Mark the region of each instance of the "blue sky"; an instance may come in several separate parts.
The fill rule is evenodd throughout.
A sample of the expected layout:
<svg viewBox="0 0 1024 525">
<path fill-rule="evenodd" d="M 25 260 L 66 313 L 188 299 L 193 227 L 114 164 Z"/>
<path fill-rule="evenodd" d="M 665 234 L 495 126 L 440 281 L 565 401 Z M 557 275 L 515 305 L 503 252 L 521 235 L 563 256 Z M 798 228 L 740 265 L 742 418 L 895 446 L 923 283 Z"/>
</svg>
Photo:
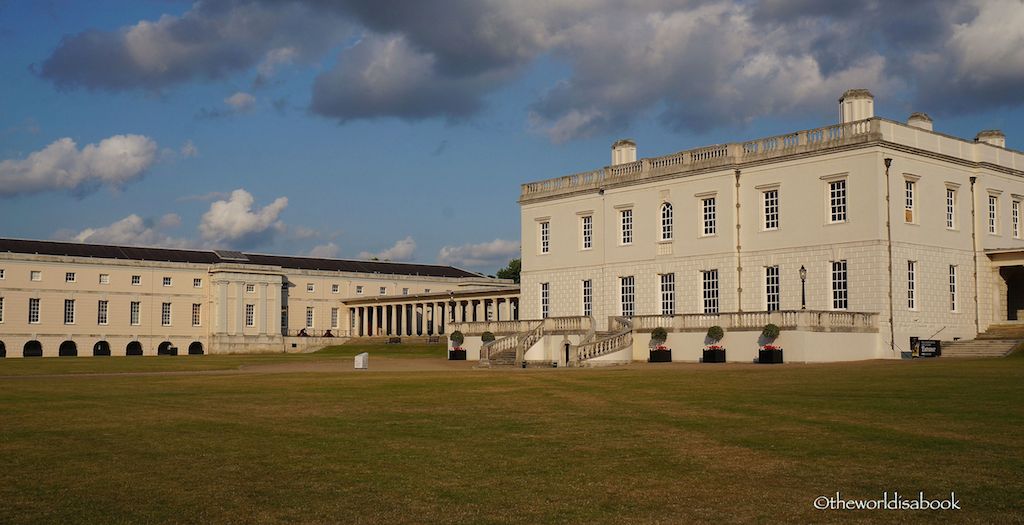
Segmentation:
<svg viewBox="0 0 1024 525">
<path fill-rule="evenodd" d="M 837 3 L 779 0 L 761 2 L 561 0 L 526 2 L 462 0 L 403 2 L 279 0 L 0 1 L 0 217 L 3 236 L 190 247 L 228 247 L 263 252 L 439 262 L 491 273 L 518 253 L 518 184 L 604 166 L 615 138 L 633 137 L 643 156 L 833 124 L 837 98 L 846 88 L 865 87 L 876 93 L 877 114 L 896 120 L 922 110 L 933 116 L 936 130 L 971 139 L 979 129 L 1002 128 L 1010 148 L 1019 149 L 1024 130 L 1024 4 L 1019 0 L 908 2 L 896 13 L 881 2 Z"/>
</svg>

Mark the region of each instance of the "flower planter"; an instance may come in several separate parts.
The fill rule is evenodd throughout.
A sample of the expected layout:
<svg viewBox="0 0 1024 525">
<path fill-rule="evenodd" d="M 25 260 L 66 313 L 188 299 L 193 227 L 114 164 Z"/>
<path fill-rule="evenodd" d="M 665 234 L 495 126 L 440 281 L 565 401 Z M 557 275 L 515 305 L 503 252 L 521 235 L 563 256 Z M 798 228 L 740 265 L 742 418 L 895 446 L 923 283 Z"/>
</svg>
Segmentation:
<svg viewBox="0 0 1024 525">
<path fill-rule="evenodd" d="M 449 354 L 448 359 L 451 360 L 466 360 L 466 350 L 462 349 L 452 349 L 454 350 L 449 350 Z"/>
<path fill-rule="evenodd" d="M 672 362 L 672 349 L 667 349 L 661 350 L 651 349 L 649 356 L 649 362 L 653 363 L 658 362 Z"/>
<path fill-rule="evenodd" d="M 726 363 L 726 349 L 722 348 L 720 349 L 704 349 L 702 363 Z"/>
<path fill-rule="evenodd" d="M 760 349 L 759 352 L 758 363 L 767 364 L 779 364 L 783 363 L 783 349 L 779 348 L 780 349 Z"/>
</svg>

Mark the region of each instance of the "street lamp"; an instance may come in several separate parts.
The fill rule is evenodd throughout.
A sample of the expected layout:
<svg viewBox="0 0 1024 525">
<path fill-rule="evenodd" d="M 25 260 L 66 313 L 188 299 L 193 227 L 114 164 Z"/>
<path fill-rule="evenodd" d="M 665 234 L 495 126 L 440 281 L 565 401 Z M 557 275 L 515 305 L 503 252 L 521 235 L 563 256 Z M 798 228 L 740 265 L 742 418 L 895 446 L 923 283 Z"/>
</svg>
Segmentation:
<svg viewBox="0 0 1024 525">
<path fill-rule="evenodd" d="M 801 283 L 802 292 L 801 305 L 801 310 L 806 310 L 806 281 L 807 271 L 805 267 L 801 265 L 799 272 Z"/>
</svg>

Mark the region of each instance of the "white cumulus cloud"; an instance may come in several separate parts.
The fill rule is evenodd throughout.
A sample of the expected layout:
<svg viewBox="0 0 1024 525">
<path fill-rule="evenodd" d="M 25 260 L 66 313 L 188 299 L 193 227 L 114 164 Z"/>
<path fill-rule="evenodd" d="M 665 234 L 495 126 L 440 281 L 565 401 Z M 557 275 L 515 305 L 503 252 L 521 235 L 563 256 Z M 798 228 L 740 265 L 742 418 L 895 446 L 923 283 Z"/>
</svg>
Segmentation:
<svg viewBox="0 0 1024 525">
<path fill-rule="evenodd" d="M 86 228 L 78 232 L 59 231 L 54 237 L 64 240 L 70 240 L 83 243 L 184 248 L 190 247 L 192 243 L 186 239 L 172 237 L 164 231 L 179 226 L 182 221 L 178 215 L 171 213 L 163 216 L 156 220 L 145 219 L 136 214 L 132 214 L 109 225 L 95 228 Z"/>
<path fill-rule="evenodd" d="M 321 258 L 336 258 L 340 251 L 340 247 L 333 242 L 328 242 L 328 243 L 315 246 L 307 253 L 307 256 Z"/>
<path fill-rule="evenodd" d="M 440 249 L 438 256 L 438 263 L 478 269 L 483 268 L 491 268 L 503 265 L 511 259 L 520 256 L 520 243 L 517 241 L 498 239 L 492 241 L 474 244 L 466 244 L 458 246 L 445 246 Z"/>
<path fill-rule="evenodd" d="M 239 112 L 247 111 L 253 107 L 256 101 L 255 96 L 244 92 L 237 92 L 224 99 L 224 102 L 234 110 L 234 111 Z"/>
<path fill-rule="evenodd" d="M 407 261 L 411 260 L 417 246 L 415 241 L 411 236 L 407 236 L 406 238 L 399 240 L 391 247 L 385 250 L 376 253 L 365 251 L 359 254 L 359 258 L 370 259 L 377 259 L 391 261 Z"/>
<path fill-rule="evenodd" d="M 212 203 L 209 209 L 202 217 L 199 229 L 203 240 L 214 246 L 245 248 L 267 242 L 276 234 L 285 231 L 285 224 L 278 218 L 288 203 L 287 197 L 280 197 L 262 208 L 254 207 L 255 201 L 254 196 L 244 189 L 235 189 L 227 200 L 218 200 Z"/>
<path fill-rule="evenodd" d="M 143 135 L 114 135 L 95 144 L 88 144 L 80 149 L 72 138 L 63 138 L 55 141 L 43 149 L 29 154 L 26 158 L 0 161 L 0 196 L 4 196 L 62 190 L 78 195 L 84 195 L 103 185 L 118 188 L 141 177 L 156 161 L 158 150 L 156 142 Z"/>
</svg>

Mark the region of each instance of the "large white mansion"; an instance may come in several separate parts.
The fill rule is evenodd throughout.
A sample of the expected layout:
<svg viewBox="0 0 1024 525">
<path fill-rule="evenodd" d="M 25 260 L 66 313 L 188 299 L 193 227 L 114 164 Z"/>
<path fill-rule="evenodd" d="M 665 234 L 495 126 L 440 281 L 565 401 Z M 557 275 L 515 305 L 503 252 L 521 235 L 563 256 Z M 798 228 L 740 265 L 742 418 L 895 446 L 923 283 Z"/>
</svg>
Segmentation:
<svg viewBox="0 0 1024 525">
<path fill-rule="evenodd" d="M 933 131 L 930 117 L 916 112 L 905 123 L 875 117 L 871 93 L 852 89 L 840 98 L 840 124 L 740 143 L 722 144 L 637 160 L 635 142 L 622 140 L 612 146 L 611 166 L 521 186 L 522 286 L 449 267 L 273 256 L 227 252 L 146 249 L 0 239 L 0 348 L 7 356 L 112 353 L 163 353 L 177 347 L 216 352 L 284 350 L 333 342 L 321 339 L 327 330 L 342 337 L 464 333 L 469 358 L 491 363 L 545 362 L 571 366 L 646 360 L 651 330 L 665 327 L 675 360 L 698 361 L 709 326 L 723 326 L 729 361 L 751 361 L 757 354 L 762 326 L 770 322 L 780 326 L 787 361 L 827 361 L 899 357 L 909 350 L 910 339 L 971 340 L 994 325 L 1024 321 L 1024 240 L 1020 214 L 1024 195 L 1024 153 L 1006 148 L 1003 133 L 983 130 L 971 141 Z M 498 340 L 484 344 L 483 332 L 493 332 Z"/>
</svg>

